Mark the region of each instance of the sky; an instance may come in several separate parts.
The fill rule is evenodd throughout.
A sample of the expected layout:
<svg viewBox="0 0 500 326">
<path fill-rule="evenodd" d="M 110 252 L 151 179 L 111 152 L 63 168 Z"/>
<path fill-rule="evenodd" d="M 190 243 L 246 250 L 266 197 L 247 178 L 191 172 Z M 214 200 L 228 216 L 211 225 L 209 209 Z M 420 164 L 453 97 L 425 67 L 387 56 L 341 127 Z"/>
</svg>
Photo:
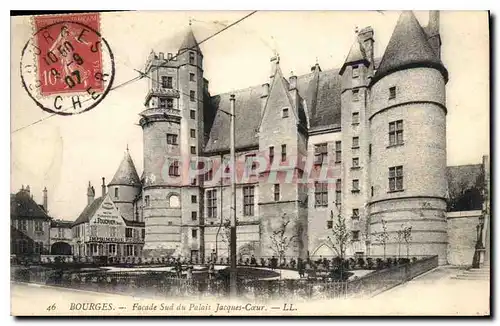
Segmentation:
<svg viewBox="0 0 500 326">
<path fill-rule="evenodd" d="M 18 67 L 22 48 L 34 32 L 28 17 L 11 17 L 11 193 L 17 192 L 22 186 L 29 184 L 35 200 L 41 203 L 43 188 L 47 186 L 49 214 L 58 219 L 75 220 L 86 205 L 86 189 L 90 180 L 99 196 L 101 177 L 111 180 L 122 159 L 127 146 L 139 173 L 142 174 L 142 132 L 138 124 L 139 114 L 144 108 L 144 99 L 147 92 L 147 80 L 144 79 L 113 91 L 94 109 L 79 115 L 51 117 L 35 105 L 21 85 Z M 280 65 L 285 76 L 306 74 L 317 61 L 323 70 L 337 68 L 342 65 L 355 37 L 355 27 L 373 26 L 375 42 L 375 56 L 381 58 L 400 13 L 396 11 L 351 12 L 347 11 L 274 12 L 268 11 L 257 13 L 200 45 L 204 56 L 204 77 L 209 80 L 209 91 L 213 95 L 268 82 L 271 66 L 270 59 L 276 51 L 280 56 Z M 442 59 L 449 72 L 450 79 L 447 85 L 447 165 L 476 164 L 481 162 L 481 156 L 489 154 L 489 43 L 487 12 L 457 12 L 441 12 Z M 115 85 L 136 77 L 137 73 L 134 69 L 143 70 L 149 51 L 176 52 L 191 19 L 194 32 L 199 42 L 247 14 L 243 11 L 225 12 L 174 12 L 147 11 L 135 12 L 101 13 L 101 33 L 108 42 L 115 57 L 116 70 Z M 414 12 L 423 26 L 428 22 L 428 11 Z"/>
</svg>

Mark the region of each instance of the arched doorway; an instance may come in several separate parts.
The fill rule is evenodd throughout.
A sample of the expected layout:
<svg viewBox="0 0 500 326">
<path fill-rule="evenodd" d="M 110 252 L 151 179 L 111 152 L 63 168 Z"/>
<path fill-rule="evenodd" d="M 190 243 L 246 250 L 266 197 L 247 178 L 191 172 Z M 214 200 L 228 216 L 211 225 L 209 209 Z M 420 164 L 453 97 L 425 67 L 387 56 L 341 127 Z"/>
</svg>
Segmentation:
<svg viewBox="0 0 500 326">
<path fill-rule="evenodd" d="M 323 243 L 320 245 L 312 252 L 311 257 L 312 258 L 316 258 L 321 256 L 325 257 L 329 257 L 336 256 L 336 252 L 335 251 L 330 245 L 326 243 Z"/>
<path fill-rule="evenodd" d="M 71 255 L 72 253 L 72 246 L 65 242 L 55 242 L 51 247 L 51 255 Z"/>
</svg>

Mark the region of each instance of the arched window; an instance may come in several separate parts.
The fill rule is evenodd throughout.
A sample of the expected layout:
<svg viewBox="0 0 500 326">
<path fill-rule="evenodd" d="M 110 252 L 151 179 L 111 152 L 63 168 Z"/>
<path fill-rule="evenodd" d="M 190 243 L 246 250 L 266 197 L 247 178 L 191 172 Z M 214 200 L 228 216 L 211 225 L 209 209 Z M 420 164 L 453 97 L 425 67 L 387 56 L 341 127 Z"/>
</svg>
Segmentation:
<svg viewBox="0 0 500 326">
<path fill-rule="evenodd" d="M 178 195 L 176 194 L 171 194 L 170 196 L 169 194 L 168 201 L 169 207 L 173 208 L 180 207 L 180 199 Z"/>
</svg>

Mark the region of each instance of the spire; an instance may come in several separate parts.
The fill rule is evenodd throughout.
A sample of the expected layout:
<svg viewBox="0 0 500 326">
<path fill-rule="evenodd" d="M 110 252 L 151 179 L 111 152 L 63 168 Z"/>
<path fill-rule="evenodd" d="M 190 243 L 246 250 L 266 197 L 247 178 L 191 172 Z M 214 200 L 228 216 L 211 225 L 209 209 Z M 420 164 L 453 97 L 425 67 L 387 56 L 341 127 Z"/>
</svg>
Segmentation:
<svg viewBox="0 0 500 326">
<path fill-rule="evenodd" d="M 413 67 L 427 67 L 434 68 L 440 71 L 446 82 L 448 79 L 448 72 L 439 58 L 435 53 L 428 41 L 426 34 L 414 15 L 411 11 L 405 11 L 400 16 L 376 73 L 372 81 L 374 83 L 383 77 L 391 73 L 396 71 Z"/>
<path fill-rule="evenodd" d="M 114 185 L 123 185 L 138 186 L 142 186 L 134 164 L 132 159 L 128 150 L 127 150 L 121 163 L 113 178 L 107 186 Z"/>
<path fill-rule="evenodd" d="M 46 187 L 44 187 L 43 192 L 43 207 L 46 213 L 47 211 L 48 213 L 48 192 Z"/>
<path fill-rule="evenodd" d="M 342 75 L 346 67 L 351 64 L 361 63 L 365 63 L 368 67 L 369 63 L 369 62 L 367 58 L 365 50 L 361 44 L 358 38 L 357 38 L 352 45 L 350 49 L 346 59 L 339 73 L 341 75 Z M 356 30 L 356 35 L 358 32 L 358 30 Z"/>
<path fill-rule="evenodd" d="M 201 50 L 192 30 L 191 26 L 191 22 L 190 21 L 190 25 L 184 37 L 184 39 L 179 49 L 179 52 L 183 51 L 192 50 L 201 53 Z"/>
<path fill-rule="evenodd" d="M 95 191 L 89 180 L 89 182 L 87 190 L 87 205 L 89 205 L 94 201 L 95 195 Z"/>
</svg>

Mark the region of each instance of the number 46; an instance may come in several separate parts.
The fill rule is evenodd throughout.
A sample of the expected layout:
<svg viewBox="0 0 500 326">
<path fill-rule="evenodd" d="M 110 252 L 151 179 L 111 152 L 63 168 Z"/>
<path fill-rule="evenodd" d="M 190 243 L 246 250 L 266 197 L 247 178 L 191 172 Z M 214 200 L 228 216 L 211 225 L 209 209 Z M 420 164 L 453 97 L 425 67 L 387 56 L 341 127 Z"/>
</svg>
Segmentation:
<svg viewBox="0 0 500 326">
<path fill-rule="evenodd" d="M 54 311 L 56 308 L 56 306 L 54 302 L 52 305 L 48 306 L 46 310 L 49 311 Z"/>
</svg>

